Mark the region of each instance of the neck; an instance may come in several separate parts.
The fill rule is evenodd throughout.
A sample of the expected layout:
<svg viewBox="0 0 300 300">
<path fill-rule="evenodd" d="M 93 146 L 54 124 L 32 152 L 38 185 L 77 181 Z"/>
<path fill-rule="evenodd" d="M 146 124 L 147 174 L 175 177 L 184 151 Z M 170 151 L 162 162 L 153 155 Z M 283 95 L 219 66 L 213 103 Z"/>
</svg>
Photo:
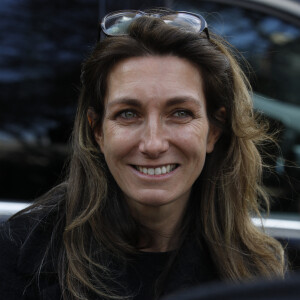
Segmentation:
<svg viewBox="0 0 300 300">
<path fill-rule="evenodd" d="M 146 239 L 140 236 L 140 245 L 143 249 L 143 251 L 156 252 L 163 252 L 170 251 L 176 249 L 178 242 L 178 240 L 182 219 L 188 199 L 185 201 L 181 201 L 178 203 L 173 203 L 160 206 L 147 206 L 135 203 L 133 204 L 129 202 L 129 207 L 132 214 L 136 221 L 142 225 L 146 229 L 150 236 L 151 240 L 151 244 L 149 246 Z M 148 246 L 144 247 L 145 243 Z"/>
</svg>

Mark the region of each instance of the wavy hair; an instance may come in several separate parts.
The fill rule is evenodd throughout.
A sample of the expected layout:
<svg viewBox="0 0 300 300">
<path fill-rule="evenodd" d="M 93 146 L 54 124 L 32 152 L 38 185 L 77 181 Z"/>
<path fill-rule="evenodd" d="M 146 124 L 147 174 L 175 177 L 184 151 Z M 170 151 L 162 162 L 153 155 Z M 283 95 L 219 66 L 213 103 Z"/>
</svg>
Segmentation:
<svg viewBox="0 0 300 300">
<path fill-rule="evenodd" d="M 226 280 L 239 281 L 260 276 L 264 277 L 283 276 L 285 271 L 283 250 L 280 243 L 255 227 L 251 220 L 251 216 L 260 216 L 260 205 L 264 202 L 268 208 L 267 197 L 263 190 L 261 180 L 263 164 L 258 147 L 270 138 L 266 133 L 266 127 L 256 117 L 253 111 L 250 86 L 235 57 L 230 46 L 219 37 L 211 34 L 209 40 L 204 33 L 196 34 L 166 25 L 159 18 L 143 17 L 136 20 L 131 26 L 127 36 L 107 38 L 97 44 L 82 66 L 82 85 L 72 138 L 73 150 L 67 179 L 59 188 L 63 196 L 56 202 L 52 192 L 47 195 L 41 203 L 49 203 L 53 206 L 60 206 L 62 230 L 53 230 L 53 236 L 63 236 L 59 248 L 59 275 L 64 299 L 88 299 L 91 293 L 110 299 L 117 299 L 119 288 L 116 277 L 110 268 L 114 261 L 126 263 L 129 254 L 136 253 L 142 228 L 132 217 L 119 189 L 111 175 L 95 140 L 93 130 L 101 125 L 103 115 L 108 73 L 115 64 L 129 57 L 174 55 L 188 60 L 200 70 L 203 80 L 209 121 L 222 129 L 222 135 L 216 144 L 213 152 L 208 154 L 203 171 L 193 186 L 193 193 L 182 221 L 180 238 L 178 244 L 179 249 L 187 234 L 193 230 L 193 235 L 198 243 L 205 241 L 221 277 Z M 92 129 L 87 118 L 88 108 L 93 108 L 98 116 Z M 226 119 L 222 121 L 216 117 L 216 111 L 222 107 L 226 109 Z M 166 278 L 172 264 L 171 262 L 161 278 L 161 282 Z"/>
</svg>

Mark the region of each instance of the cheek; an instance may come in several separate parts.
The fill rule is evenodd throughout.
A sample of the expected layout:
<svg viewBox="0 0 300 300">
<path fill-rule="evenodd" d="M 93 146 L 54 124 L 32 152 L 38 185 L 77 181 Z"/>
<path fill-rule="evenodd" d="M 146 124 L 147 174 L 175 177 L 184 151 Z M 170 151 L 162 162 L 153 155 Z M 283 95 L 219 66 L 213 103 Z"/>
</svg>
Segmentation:
<svg viewBox="0 0 300 300">
<path fill-rule="evenodd" d="M 194 124 L 188 127 L 187 127 L 182 130 L 175 131 L 175 135 L 174 140 L 178 140 L 183 148 L 192 155 L 198 156 L 203 153 L 206 153 L 207 149 L 208 133 L 208 126 L 205 125 L 207 124 Z"/>
<path fill-rule="evenodd" d="M 103 132 L 100 143 L 100 147 L 103 153 L 108 160 L 113 157 L 120 157 L 124 156 L 129 153 L 131 148 L 133 147 L 135 142 L 136 142 L 136 138 L 134 132 L 125 128 L 121 128 L 112 124 L 110 124 L 103 127 Z"/>
</svg>

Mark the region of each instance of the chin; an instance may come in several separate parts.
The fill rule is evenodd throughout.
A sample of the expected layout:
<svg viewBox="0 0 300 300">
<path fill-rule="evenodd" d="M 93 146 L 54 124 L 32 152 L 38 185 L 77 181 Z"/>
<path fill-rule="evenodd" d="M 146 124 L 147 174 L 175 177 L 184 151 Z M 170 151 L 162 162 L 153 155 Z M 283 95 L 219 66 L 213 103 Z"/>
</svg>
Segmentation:
<svg viewBox="0 0 300 300">
<path fill-rule="evenodd" d="M 176 202 L 176 198 L 178 201 L 181 197 L 176 197 L 174 196 L 170 197 L 170 194 L 166 195 L 165 191 L 150 191 L 152 192 L 142 193 L 137 197 L 128 197 L 127 199 L 132 203 L 137 203 L 140 205 L 142 205 L 150 207 L 157 207 L 167 205 Z"/>
<path fill-rule="evenodd" d="M 173 201 L 170 201 L 163 199 L 152 197 L 148 199 L 145 199 L 138 201 L 137 202 L 142 205 L 152 207 L 157 207 L 166 205 L 171 202 Z"/>
</svg>

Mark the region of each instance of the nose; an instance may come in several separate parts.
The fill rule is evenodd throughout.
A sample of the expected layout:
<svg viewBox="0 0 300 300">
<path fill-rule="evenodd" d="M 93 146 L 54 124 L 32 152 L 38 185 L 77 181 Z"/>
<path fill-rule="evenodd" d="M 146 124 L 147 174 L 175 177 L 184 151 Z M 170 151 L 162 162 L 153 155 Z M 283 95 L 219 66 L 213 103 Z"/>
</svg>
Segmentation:
<svg viewBox="0 0 300 300">
<path fill-rule="evenodd" d="M 158 158 L 162 154 L 168 150 L 169 146 L 167 131 L 159 118 L 152 118 L 145 123 L 144 129 L 142 133 L 141 140 L 139 145 L 139 149 L 142 153 L 150 158 Z"/>
</svg>

